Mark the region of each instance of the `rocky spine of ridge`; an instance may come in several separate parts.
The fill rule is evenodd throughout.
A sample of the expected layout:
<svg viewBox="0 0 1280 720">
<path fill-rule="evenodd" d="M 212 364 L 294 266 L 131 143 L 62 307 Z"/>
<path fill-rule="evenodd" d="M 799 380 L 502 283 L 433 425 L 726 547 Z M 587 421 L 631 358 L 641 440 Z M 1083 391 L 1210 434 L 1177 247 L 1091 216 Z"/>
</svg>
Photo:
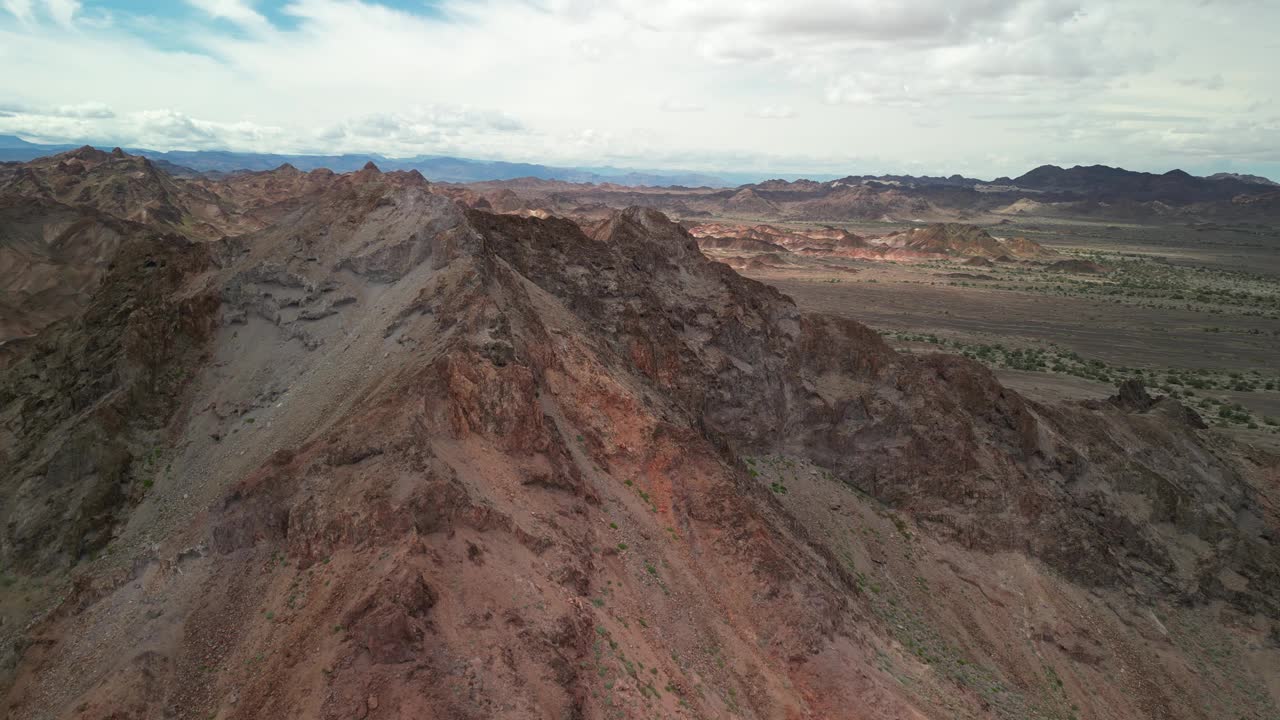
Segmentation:
<svg viewBox="0 0 1280 720">
<path fill-rule="evenodd" d="M 1275 708 L 1252 668 L 1275 667 L 1279 593 L 1273 458 L 1248 455 L 1201 429 L 1183 405 L 1125 388 L 1114 402 L 1046 407 L 1023 399 L 964 357 L 898 355 L 868 328 L 847 319 L 801 313 L 785 295 L 706 259 L 691 234 L 656 211 L 629 208 L 584 231 L 572 221 L 493 214 L 460 205 L 417 179 L 367 169 L 269 204 L 274 223 L 211 243 L 124 244 L 84 314 L 46 328 L 0 381 L 7 473 L 0 481 L 8 510 L 0 555 L 58 590 L 47 613 L 5 616 L 5 710 L 16 717 L 110 716 L 321 717 L 778 717 L 1047 718 L 1067 716 L 1209 719 L 1217 702 L 1258 716 Z M 1177 618 L 1252 642 L 1251 659 L 1217 656 L 1241 685 L 1219 686 L 1216 670 L 1190 671 L 1206 655 L 1168 632 Z M 68 449 L 76 437 L 111 457 Z"/>
</svg>

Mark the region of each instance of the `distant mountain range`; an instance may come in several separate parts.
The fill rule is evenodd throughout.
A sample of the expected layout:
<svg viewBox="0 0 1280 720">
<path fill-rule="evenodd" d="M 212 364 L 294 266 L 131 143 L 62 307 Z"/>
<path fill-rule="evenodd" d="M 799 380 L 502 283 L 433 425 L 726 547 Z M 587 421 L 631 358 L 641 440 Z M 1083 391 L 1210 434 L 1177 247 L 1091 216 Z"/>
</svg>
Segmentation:
<svg viewBox="0 0 1280 720">
<path fill-rule="evenodd" d="M 1279 184 L 1261 176 L 1226 173 L 1219 173 L 1206 177 L 1198 177 L 1177 169 L 1161 174 L 1139 172 L 1101 165 L 1066 167 L 1043 165 L 1015 178 L 1002 177 L 987 181 L 955 175 L 948 177 L 915 177 L 907 175 L 849 176 L 835 182 L 847 185 L 861 185 L 872 183 L 913 188 L 940 187 L 968 188 L 986 192 L 1025 192 L 1055 194 L 1101 199 L 1107 198 L 1146 201 L 1188 202 L 1230 198 L 1241 193 L 1255 193 L 1280 188 Z"/>
<path fill-rule="evenodd" d="M 1276 184 L 1266 179 L 1253 176 L 1218 174 L 1208 178 L 1195 176 L 1177 169 L 1161 174 L 1137 172 L 1100 165 L 1072 167 L 1068 169 L 1052 165 L 1043 165 L 1015 179 L 998 178 L 991 184 L 1013 186 L 1022 190 L 1037 190 L 1048 193 L 1062 193 L 1094 199 L 1119 198 L 1136 201 L 1190 202 L 1212 200 L 1226 200 L 1243 193 L 1252 193 L 1275 188 Z"/>
<path fill-rule="evenodd" d="M 1214 180 L 1237 180 L 1249 183 L 1276 187 L 1280 187 L 1280 184 L 1267 178 L 1255 175 L 1234 173 L 1216 173 L 1207 177 L 1207 179 Z"/>
<path fill-rule="evenodd" d="M 461 183 L 512 179 L 529 177 L 578 183 L 613 183 L 632 186 L 654 186 L 725 187 L 761 180 L 763 175 L 733 172 L 713 174 L 674 170 L 652 170 L 606 167 L 565 167 L 526 163 L 482 160 L 447 156 L 427 155 L 408 158 L 392 158 L 376 154 L 347 154 L 325 155 L 251 153 L 213 150 L 207 151 L 158 151 L 149 149 L 125 147 L 127 153 L 149 157 L 169 173 L 178 175 L 193 171 L 201 173 L 270 170 L 287 163 L 303 171 L 325 168 L 338 172 L 356 171 L 372 160 L 382 170 L 417 170 L 431 181 Z M 10 135 L 0 135 L 0 161 L 25 161 L 74 149 L 80 145 L 35 144 Z M 827 175 L 822 179 L 833 179 L 836 175 Z M 111 146 L 100 146 L 104 150 L 111 150 Z"/>
<path fill-rule="evenodd" d="M 752 224 L 782 221 L 833 223 L 850 221 L 999 223 L 1015 217 L 1055 217 L 1186 224 L 1219 222 L 1272 223 L 1280 219 L 1280 188 L 1266 179 L 1228 176 L 1196 177 L 1179 170 L 1158 175 L 1100 166 L 1064 168 L 1046 165 L 1017 177 L 985 181 L 962 177 L 850 176 L 827 182 L 773 180 L 730 188 L 634 188 L 523 180 L 473 184 L 468 191 L 503 212 L 520 211 L 604 220 L 612 210 L 637 205 L 652 207 L 681 220 L 734 219 Z"/>
<path fill-rule="evenodd" d="M 306 172 L 323 167 L 340 173 L 358 170 L 371 161 L 384 171 L 417 170 L 434 182 L 464 183 L 532 178 L 577 183 L 610 183 L 627 186 L 735 187 L 761 182 L 761 174 L 737 172 L 709 173 L 605 167 L 570 167 L 428 155 L 405 158 L 392 158 L 376 154 L 347 154 L 325 155 L 255 153 L 214 150 L 192 151 L 163 151 L 125 147 L 125 152 L 150 158 L 172 175 L 272 170 L 286 163 Z M 1238 194 L 1280 188 L 1280 183 L 1255 175 L 1220 173 L 1201 178 L 1176 169 L 1159 175 L 1099 165 L 1065 168 L 1046 164 L 1016 178 L 1001 177 L 988 181 L 956 175 L 945 177 L 898 175 L 807 175 L 806 180 L 851 185 L 879 184 L 912 188 L 964 188 L 987 192 L 1017 191 L 1072 195 L 1078 197 L 1180 202 L 1226 200 Z M 11 135 L 0 135 L 0 161 L 25 161 L 74 149 L 79 145 L 36 144 Z M 792 176 L 785 180 L 765 181 L 761 189 L 797 178 Z"/>
</svg>

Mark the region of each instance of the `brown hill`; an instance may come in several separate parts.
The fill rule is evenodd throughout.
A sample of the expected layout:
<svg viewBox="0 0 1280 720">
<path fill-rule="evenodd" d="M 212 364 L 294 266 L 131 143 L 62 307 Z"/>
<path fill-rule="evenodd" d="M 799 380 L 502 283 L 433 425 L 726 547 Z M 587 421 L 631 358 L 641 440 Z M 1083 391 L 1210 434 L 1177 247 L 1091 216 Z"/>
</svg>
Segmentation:
<svg viewBox="0 0 1280 720">
<path fill-rule="evenodd" d="M 763 252 L 775 253 L 782 252 L 787 252 L 786 248 L 767 241 L 750 238 L 716 237 L 698 237 L 698 244 L 700 248 L 705 249 L 730 251 Z"/>
<path fill-rule="evenodd" d="M 839 186 L 819 194 L 814 198 L 797 199 L 789 205 L 787 215 L 792 218 L 816 221 L 856 219 L 882 220 L 889 219 L 908 220 L 936 215 L 935 210 L 928 200 L 897 189 L 880 189 L 860 185 L 856 186 Z"/>
<path fill-rule="evenodd" d="M 725 211 L 733 215 L 752 217 L 769 217 L 778 215 L 777 206 L 761 197 L 754 190 L 747 188 L 739 191 L 726 200 L 724 204 Z"/>
<path fill-rule="evenodd" d="M 905 249 L 924 255 L 946 256 L 951 255 L 989 257 L 995 257 L 1005 253 L 1005 248 L 996 240 L 983 230 L 975 226 L 956 223 L 930 225 L 922 228 L 915 228 L 881 238 L 881 242 L 888 247 Z"/>
<path fill-rule="evenodd" d="M 141 238 L 123 243 L 84 312 L 44 330 L 0 380 L 0 564 L 9 575 L 0 590 L 3 707 L 9 717 L 375 717 L 1128 718 L 1268 717 L 1278 702 L 1269 680 L 1280 665 L 1277 460 L 1236 446 L 1198 425 L 1184 406 L 1127 389 L 1116 402 L 1053 406 L 1028 402 L 964 357 L 898 355 L 868 328 L 843 318 L 800 313 L 788 297 L 703 257 L 693 236 L 654 210 L 626 209 L 595 226 L 475 211 L 414 182 L 365 171 L 341 176 L 264 229 L 211 243 Z"/>
<path fill-rule="evenodd" d="M 776 252 L 781 251 L 845 255 L 870 248 L 869 244 L 862 238 L 845 230 L 827 227 L 796 229 L 785 229 L 765 224 L 751 226 L 720 223 L 701 223 L 692 226 L 689 231 L 698 238 L 700 246 L 709 249 L 732 249 Z"/>
<path fill-rule="evenodd" d="M 118 150 L 108 153 L 86 146 L 80 149 L 26 163 L 0 187 L 0 195 L 14 195 L 51 200 L 74 206 L 87 206 L 119 218 L 207 239 L 215 238 L 227 232 L 246 228 L 233 207 L 201 187 L 199 183 L 174 178 L 161 171 L 147 158 L 129 155 Z"/>
<path fill-rule="evenodd" d="M 1059 253 L 1025 237 L 999 238 L 1005 254 L 1020 259 L 1042 259 L 1060 257 Z"/>
<path fill-rule="evenodd" d="M 764 253 L 751 258 L 746 262 L 746 267 L 750 269 L 768 269 L 786 267 L 788 263 L 783 255 L 776 253 Z"/>
<path fill-rule="evenodd" d="M 980 227 L 958 223 L 940 223 L 888 235 L 878 241 L 885 246 L 916 253 L 923 257 L 934 256 L 953 256 L 995 258 L 1006 256 L 1023 259 L 1056 257 L 1058 253 L 1024 237 L 1018 237 L 1004 240 L 995 238 Z"/>
<path fill-rule="evenodd" d="M 780 249 L 810 255 L 868 259 L 912 260 L 943 257 L 959 257 L 1045 259 L 1058 257 L 1058 253 L 1024 237 L 998 240 L 979 227 L 957 223 L 937 224 L 871 239 L 864 238 L 839 228 L 828 227 L 785 229 L 765 224 L 751 226 L 722 223 L 703 223 L 692 226 L 690 232 L 700 239 L 700 245 L 708 250 L 773 251 Z M 768 243 L 773 249 L 757 244 Z"/>
</svg>

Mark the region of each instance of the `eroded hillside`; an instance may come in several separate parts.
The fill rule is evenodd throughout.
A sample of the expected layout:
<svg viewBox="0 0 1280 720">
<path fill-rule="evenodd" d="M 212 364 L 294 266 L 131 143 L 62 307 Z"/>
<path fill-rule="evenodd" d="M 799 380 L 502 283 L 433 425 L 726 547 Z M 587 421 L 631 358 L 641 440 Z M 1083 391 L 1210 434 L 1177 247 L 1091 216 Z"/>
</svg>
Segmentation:
<svg viewBox="0 0 1280 720">
<path fill-rule="evenodd" d="M 1113 401 L 1054 405 L 1029 402 L 964 357 L 900 355 L 856 321 L 800 312 L 788 297 L 704 257 L 692 235 L 654 210 L 612 212 L 587 233 L 571 221 L 495 214 L 460 203 L 416 175 L 367 169 L 342 176 L 297 173 L 199 185 L 245 224 L 211 239 L 175 234 L 186 214 L 152 235 L 121 243 L 85 304 L 25 342 L 0 378 L 3 616 L 4 704 L 10 717 L 905 718 L 1271 718 L 1280 702 L 1280 565 L 1277 460 L 1214 434 L 1185 406 L 1127 385 Z"/>
</svg>

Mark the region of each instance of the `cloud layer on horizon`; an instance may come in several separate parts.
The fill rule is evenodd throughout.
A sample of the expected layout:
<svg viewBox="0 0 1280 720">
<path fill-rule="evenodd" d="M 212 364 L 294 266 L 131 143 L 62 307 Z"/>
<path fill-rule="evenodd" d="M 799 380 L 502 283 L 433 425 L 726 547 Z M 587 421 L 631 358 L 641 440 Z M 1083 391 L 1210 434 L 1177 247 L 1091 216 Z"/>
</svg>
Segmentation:
<svg viewBox="0 0 1280 720">
<path fill-rule="evenodd" d="M 380 2 L 353 0 L 191 0 L 142 15 L 117 0 L 0 0 L 0 131 L 40 141 L 107 142 L 160 149 L 229 149 L 268 152 L 377 152 L 393 156 L 448 154 L 565 164 L 620 164 L 712 170 L 960 172 L 985 177 L 1019 173 L 1038 163 L 1104 163 L 1149 170 L 1231 170 L 1280 175 L 1280 91 L 1267 69 L 1278 45 L 1269 30 L 1280 26 L 1280 4 L 1261 0 L 902 0 L 701 0 L 459 0 Z"/>
</svg>

